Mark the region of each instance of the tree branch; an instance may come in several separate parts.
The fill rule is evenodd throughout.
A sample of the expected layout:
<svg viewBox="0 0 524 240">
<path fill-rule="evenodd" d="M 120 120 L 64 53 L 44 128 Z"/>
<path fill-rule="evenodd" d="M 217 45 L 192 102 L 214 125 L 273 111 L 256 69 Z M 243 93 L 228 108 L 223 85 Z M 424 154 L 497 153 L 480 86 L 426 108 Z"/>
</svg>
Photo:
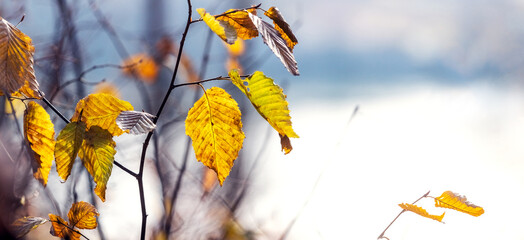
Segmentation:
<svg viewBox="0 0 524 240">
<path fill-rule="evenodd" d="M 390 240 L 386 237 L 384 235 L 385 233 L 394 222 L 399 218 L 402 213 L 406 212 L 407 211 L 403 209 L 393 220 L 384 230 L 378 237 L 377 239 L 382 239 L 382 238 Z M 417 202 L 423 198 L 428 196 L 430 192 L 429 190 L 428 192 L 412 203 L 413 204 L 417 203 Z"/>
<path fill-rule="evenodd" d="M 152 121 L 156 124 L 168 100 L 173 89 L 171 86 L 173 86 L 177 75 L 180 64 L 181 57 L 183 50 L 184 45 L 189 28 L 191 24 L 192 8 L 191 1 L 187 0 L 188 10 L 188 16 L 186 24 L 179 46 L 178 54 L 175 66 L 169 87 L 159 108 L 156 115 L 157 117 Z M 143 146 L 139 170 L 137 177 L 138 182 L 142 214 L 141 240 L 145 240 L 146 227 L 147 215 L 146 211 L 144 190 L 143 183 L 143 178 L 145 159 L 148 146 L 154 131 L 151 131 L 147 136 L 143 144 Z"/>
</svg>

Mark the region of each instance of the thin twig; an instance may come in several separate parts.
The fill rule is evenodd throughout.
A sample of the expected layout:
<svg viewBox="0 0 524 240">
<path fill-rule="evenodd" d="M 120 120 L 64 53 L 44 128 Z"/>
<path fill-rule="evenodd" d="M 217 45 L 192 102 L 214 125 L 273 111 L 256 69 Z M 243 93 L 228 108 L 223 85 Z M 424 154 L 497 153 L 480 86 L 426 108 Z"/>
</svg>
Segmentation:
<svg viewBox="0 0 524 240">
<path fill-rule="evenodd" d="M 174 189 L 171 196 L 171 203 L 164 227 L 165 231 L 165 234 L 169 237 L 171 230 L 172 219 L 176 212 L 176 205 L 178 197 L 178 194 L 181 188 L 182 184 L 183 177 L 185 173 L 191 147 L 190 138 L 186 138 L 184 153 L 182 160 L 183 162 L 178 175 L 175 185 Z M 211 45 L 211 40 L 213 35 L 211 30 L 210 32 L 209 30 L 205 45 L 203 53 L 201 66 L 198 78 L 199 79 L 203 78 L 207 69 L 208 64 Z M 194 91 L 193 102 L 195 102 L 198 100 L 198 96 L 197 91 Z M 179 84 L 178 86 L 172 86 L 172 89 L 183 85 Z M 197 83 L 200 85 L 202 83 Z"/>
<path fill-rule="evenodd" d="M 95 70 L 105 68 L 109 68 L 122 69 L 131 68 L 140 63 L 142 61 L 139 61 L 128 65 L 123 65 L 125 66 L 114 64 L 105 64 L 95 65 L 83 71 L 74 79 L 69 80 L 58 86 L 57 87 L 53 93 L 50 98 L 50 101 L 54 101 L 53 100 L 62 89 L 73 83 L 78 82 L 85 84 L 94 85 L 104 81 L 91 82 L 87 82 L 83 80 L 83 77 L 88 73 Z"/>
<path fill-rule="evenodd" d="M 260 4 L 251 7 L 240 9 L 238 9 L 231 11 L 226 12 L 221 14 L 215 15 L 212 17 L 216 18 L 230 14 L 241 11 L 245 11 L 249 9 L 258 9 L 261 5 L 261 3 L 258 3 Z M 200 19 L 194 20 L 190 23 L 194 23 L 199 22 L 204 20 L 201 17 Z"/>
<path fill-rule="evenodd" d="M 56 108 L 49 100 L 44 97 L 43 96 L 42 100 L 65 122 L 68 124 L 69 122 L 70 124 L 70 120 L 69 120 L 58 110 Z M 125 167 L 115 160 L 114 159 L 114 163 L 115 165 L 123 170 L 134 177 L 135 177 L 138 175 Z M 38 92 L 42 95 L 45 95 L 40 91 Z"/>
<path fill-rule="evenodd" d="M 146 226 L 147 216 L 145 202 L 145 197 L 143 185 L 143 178 L 145 159 L 148 146 L 154 131 L 149 132 L 144 142 L 141 157 L 139 171 L 137 177 L 138 182 L 142 214 L 141 240 L 145 240 Z M 171 81 L 169 85 L 170 86 L 173 86 L 177 75 L 180 64 L 181 57 L 184 45 L 186 38 L 191 22 L 192 8 L 191 1 L 187 0 L 188 8 L 188 16 L 185 28 L 179 45 L 179 49 L 177 58 Z M 152 121 L 156 123 L 161 115 L 173 89 L 174 88 L 170 87 L 167 91 L 161 104 L 156 114 L 157 118 Z"/>
<path fill-rule="evenodd" d="M 401 214 L 407 211 L 408 210 L 403 209 L 393 220 L 384 230 L 378 237 L 377 239 L 382 239 L 382 238 L 390 240 L 386 237 L 384 235 L 385 233 L 394 222 L 399 218 Z M 428 192 L 412 203 L 413 204 L 417 203 L 417 202 L 423 198 L 428 196 L 430 192 L 429 190 Z"/>
<path fill-rule="evenodd" d="M 229 77 L 219 76 L 217 77 L 216 77 L 199 81 L 193 82 L 184 83 L 173 85 L 171 87 L 172 89 L 177 88 L 182 86 L 193 85 L 198 85 L 206 82 L 220 80 L 231 80 L 231 78 Z M 246 78 L 244 77 L 248 77 L 251 75 L 243 75 L 239 77 Z"/>
</svg>

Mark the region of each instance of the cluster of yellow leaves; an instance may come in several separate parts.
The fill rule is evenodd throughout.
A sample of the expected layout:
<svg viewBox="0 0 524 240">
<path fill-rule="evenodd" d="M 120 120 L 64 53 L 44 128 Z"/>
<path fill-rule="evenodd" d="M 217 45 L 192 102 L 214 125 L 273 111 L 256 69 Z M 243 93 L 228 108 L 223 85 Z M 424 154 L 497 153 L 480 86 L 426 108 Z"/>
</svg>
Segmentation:
<svg viewBox="0 0 524 240">
<path fill-rule="evenodd" d="M 238 153 L 242 147 L 245 136 L 242 130 L 241 113 L 235 100 L 226 92 L 222 88 L 214 87 L 205 91 L 205 94 L 199 99 L 189 111 L 185 123 L 186 133 L 192 140 L 192 144 L 198 161 L 202 162 L 206 167 L 213 169 L 217 174 L 221 186 L 228 175 L 233 165 L 234 160 L 238 157 Z"/>
<path fill-rule="evenodd" d="M 450 191 L 446 191 L 440 196 L 435 199 L 435 207 L 439 207 L 451 209 L 471 215 L 476 217 L 481 215 L 485 212 L 483 208 L 475 205 L 468 202 L 466 197 L 456 194 Z M 441 215 L 434 215 L 428 214 L 426 210 L 413 204 L 403 203 L 399 205 L 402 209 L 416 213 L 424 217 L 432 219 L 441 222 L 443 218 L 445 213 Z"/>
<path fill-rule="evenodd" d="M 244 137 L 242 130 L 241 113 L 235 100 L 221 88 L 214 87 L 207 90 L 203 96 L 199 99 L 189 111 L 185 122 L 186 134 L 191 137 L 197 160 L 216 172 L 221 186 L 227 177 L 242 146 Z M 235 69 L 228 73 L 232 82 L 244 93 L 261 116 L 277 131 L 281 139 L 282 149 L 287 155 L 292 149 L 289 137 L 298 138 L 292 127 L 291 118 L 289 114 L 288 103 L 282 89 L 270 78 L 258 71 L 243 80 Z M 204 184 L 204 191 L 208 192 L 212 185 L 206 180 Z"/>
<path fill-rule="evenodd" d="M 81 201 L 73 204 L 68 213 L 68 217 L 69 223 L 67 222 L 59 216 L 53 214 L 49 214 L 50 222 L 52 222 L 51 233 L 53 235 L 61 238 L 74 240 L 79 239 L 81 235 L 77 228 L 82 229 L 94 229 L 97 227 L 97 223 L 96 218 L 99 214 L 94 206 L 86 202 Z"/>
<path fill-rule="evenodd" d="M 294 47 L 298 42 L 291 29 L 277 8 L 272 7 L 264 14 L 274 21 L 274 27 L 264 21 L 260 18 L 256 16 L 256 12 L 257 8 L 239 9 L 231 9 L 221 14 L 214 16 L 208 13 L 202 8 L 196 9 L 200 15 L 202 20 L 209 26 L 209 28 L 228 44 L 234 44 L 237 38 L 247 40 L 261 35 L 266 44 L 282 62 L 288 71 L 295 75 L 299 75 L 296 61 L 292 53 Z M 235 61 L 231 61 L 230 65 L 234 65 Z"/>
<path fill-rule="evenodd" d="M 65 181 L 70 174 L 75 159 L 78 154 L 84 166 L 92 176 L 96 184 L 94 191 L 99 196 L 102 201 L 105 201 L 105 193 L 107 182 L 111 174 L 114 158 L 116 152 L 115 148 L 116 144 L 113 140 L 113 136 L 118 136 L 130 130 L 122 130 L 117 123 L 117 119 L 122 113 L 134 110 L 132 105 L 111 95 L 103 93 L 92 94 L 81 100 L 77 104 L 71 123 L 67 124 L 58 136 L 55 151 L 55 157 L 59 176 Z"/>
</svg>

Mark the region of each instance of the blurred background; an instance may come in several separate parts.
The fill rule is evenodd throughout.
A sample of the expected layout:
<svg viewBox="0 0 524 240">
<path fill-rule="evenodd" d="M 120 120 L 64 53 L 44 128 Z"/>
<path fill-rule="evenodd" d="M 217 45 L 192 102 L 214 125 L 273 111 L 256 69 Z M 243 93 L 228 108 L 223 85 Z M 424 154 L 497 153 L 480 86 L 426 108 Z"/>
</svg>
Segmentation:
<svg viewBox="0 0 524 240">
<path fill-rule="evenodd" d="M 376 239 L 400 211 L 399 203 L 411 203 L 429 191 L 435 198 L 447 189 L 467 196 L 471 202 L 484 208 L 486 214 L 477 217 L 433 207 L 432 198 L 418 202 L 432 214 L 440 215 L 445 211 L 444 224 L 409 213 L 403 214 L 384 235 L 392 239 L 524 239 L 521 217 L 524 211 L 520 204 L 524 196 L 524 85 L 522 79 L 524 59 L 524 2 L 516 0 L 485 1 L 331 0 L 233 1 L 193 1 L 193 19 L 198 19 L 195 8 L 205 8 L 210 14 L 219 14 L 231 8 L 244 8 L 261 2 L 263 10 L 277 5 L 299 41 L 294 51 L 300 73 L 298 77 L 290 75 L 260 38 L 245 41 L 243 53 L 234 55 L 203 22 L 192 24 L 185 45 L 182 71 L 177 83 L 222 76 L 236 63 L 246 75 L 260 69 L 282 87 L 289 103 L 294 129 L 301 138 L 291 139 L 294 149 L 288 156 L 281 153 L 278 135 L 253 109 L 245 97 L 231 84 L 223 81 L 206 83 L 204 87 L 221 86 L 234 96 L 241 108 L 246 140 L 230 176 L 221 188 L 208 182 L 210 174 L 195 158 L 184 131 L 184 121 L 188 110 L 202 93 L 198 88 L 186 87 L 175 90 L 161 119 L 147 157 L 145 179 L 148 226 L 147 237 L 153 239 Z M 31 37 L 36 48 L 35 67 L 37 79 L 46 95 L 69 118 L 78 100 L 95 91 L 111 91 L 132 104 L 135 109 L 155 113 L 169 83 L 187 15 L 186 1 L 145 0 L 19 1 L 0 0 L 0 15 L 15 25 L 25 15 L 18 28 Z M 140 206 L 136 180 L 114 166 L 103 203 L 91 193 L 94 185 L 77 158 L 71 179 L 63 184 L 53 168 L 45 190 L 32 176 L 30 165 L 21 145 L 23 139 L 14 122 L 20 120 L 24 109 L 22 104 L 16 118 L 6 112 L 0 119 L 2 213 L 4 224 L 26 215 L 46 217 L 49 212 L 65 216 L 73 201 L 86 201 L 96 204 L 100 214 L 98 229 L 81 231 L 91 239 L 137 239 L 140 233 Z M 117 144 L 116 160 L 136 172 L 144 136 L 126 136 L 115 137 Z M 149 58 L 155 70 L 153 75 L 136 76 L 119 68 L 124 65 Z M 51 239 L 48 223 L 27 235 L 27 239 Z M 65 124 L 53 113 L 49 111 L 58 132 Z M 187 167 L 181 176 L 179 171 L 187 160 Z M 0 109 L 8 110 L 3 98 Z M 180 175 L 182 188 L 175 187 Z"/>
</svg>

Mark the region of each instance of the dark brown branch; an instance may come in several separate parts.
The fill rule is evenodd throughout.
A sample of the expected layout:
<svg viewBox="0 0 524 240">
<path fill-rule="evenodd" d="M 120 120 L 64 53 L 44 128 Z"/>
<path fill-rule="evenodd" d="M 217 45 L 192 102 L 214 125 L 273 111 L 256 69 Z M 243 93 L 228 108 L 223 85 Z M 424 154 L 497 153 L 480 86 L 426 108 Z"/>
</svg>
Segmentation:
<svg viewBox="0 0 524 240">
<path fill-rule="evenodd" d="M 143 178 L 145 159 L 148 146 L 154 132 L 155 131 L 151 131 L 147 136 L 144 142 L 142 151 L 140 164 L 139 171 L 137 176 L 142 212 L 141 240 L 145 240 L 146 227 L 147 215 L 145 205 L 145 197 L 143 183 Z M 189 28 L 191 24 L 192 8 L 191 1 L 187 0 L 188 8 L 188 16 L 186 24 L 179 46 L 178 54 L 176 62 L 171 81 L 169 86 L 173 86 L 177 75 L 180 64 L 181 56 L 183 51 L 184 45 Z M 172 87 L 169 87 L 159 108 L 156 115 L 158 117 L 153 120 L 154 124 L 157 122 L 168 100 L 173 89 Z"/>
</svg>

